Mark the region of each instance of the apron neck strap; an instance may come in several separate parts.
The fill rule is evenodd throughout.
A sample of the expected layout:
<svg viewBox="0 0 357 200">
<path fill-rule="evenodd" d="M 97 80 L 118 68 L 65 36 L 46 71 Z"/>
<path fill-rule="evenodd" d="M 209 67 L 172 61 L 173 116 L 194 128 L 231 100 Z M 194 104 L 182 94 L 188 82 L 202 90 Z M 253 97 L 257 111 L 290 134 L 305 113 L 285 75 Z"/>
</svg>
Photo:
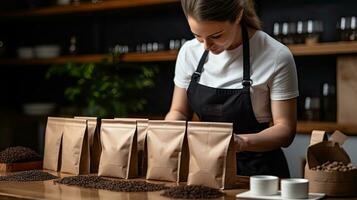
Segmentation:
<svg viewBox="0 0 357 200">
<path fill-rule="evenodd" d="M 242 31 L 243 49 L 243 78 L 242 85 L 245 87 L 249 87 L 252 85 L 252 81 L 250 78 L 250 55 L 249 38 L 247 29 L 244 23 L 242 21 L 241 26 Z M 196 70 L 193 74 L 191 78 L 191 81 L 198 82 L 200 78 L 203 67 L 208 55 L 209 51 L 205 50 L 199 62 L 198 66 Z"/>
<path fill-rule="evenodd" d="M 249 87 L 252 85 L 252 81 L 250 77 L 250 53 L 249 38 L 247 28 L 243 21 L 242 23 L 241 21 L 242 36 L 243 40 L 243 78 L 242 85 L 245 87 Z"/>
<path fill-rule="evenodd" d="M 193 74 L 191 78 L 192 80 L 193 81 L 198 83 L 200 78 L 203 67 L 208 55 L 209 51 L 207 50 L 206 49 L 200 59 L 198 66 L 196 70 Z"/>
</svg>

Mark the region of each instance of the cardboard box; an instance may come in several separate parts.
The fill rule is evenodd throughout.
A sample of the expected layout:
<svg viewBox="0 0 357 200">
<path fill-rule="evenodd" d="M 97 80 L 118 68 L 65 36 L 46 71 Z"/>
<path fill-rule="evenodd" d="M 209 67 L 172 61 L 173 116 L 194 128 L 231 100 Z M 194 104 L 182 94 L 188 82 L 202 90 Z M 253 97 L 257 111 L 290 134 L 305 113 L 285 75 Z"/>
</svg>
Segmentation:
<svg viewBox="0 0 357 200">
<path fill-rule="evenodd" d="M 342 147 L 343 144 L 347 138 L 345 135 L 338 131 L 334 132 L 331 137 L 330 140 L 326 140 L 326 135 L 325 131 L 313 131 L 312 134 L 310 144 L 307 151 L 307 162 L 305 168 L 305 178 L 309 179 L 309 192 L 318 193 L 324 193 L 328 196 L 357 196 L 356 183 L 357 185 L 357 170 L 355 169 L 343 172 L 341 171 L 331 171 L 313 170 L 312 168 L 316 167 L 323 164 L 328 161 L 332 162 L 335 161 L 342 162 L 345 164 L 351 163 L 351 160 L 349 156 Z"/>
</svg>

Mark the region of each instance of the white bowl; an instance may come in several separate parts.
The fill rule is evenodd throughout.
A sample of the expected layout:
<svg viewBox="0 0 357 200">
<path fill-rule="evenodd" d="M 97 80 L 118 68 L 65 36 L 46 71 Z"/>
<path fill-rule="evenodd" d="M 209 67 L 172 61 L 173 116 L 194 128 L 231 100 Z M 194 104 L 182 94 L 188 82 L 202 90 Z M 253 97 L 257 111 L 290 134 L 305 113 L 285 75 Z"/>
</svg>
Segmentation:
<svg viewBox="0 0 357 200">
<path fill-rule="evenodd" d="M 35 56 L 38 58 L 51 58 L 58 57 L 60 54 L 60 46 L 56 45 L 38 45 L 40 46 L 35 46 L 34 50 L 35 52 Z"/>
<path fill-rule="evenodd" d="M 34 49 L 31 47 L 19 47 L 17 50 L 18 58 L 23 59 L 30 59 L 34 57 Z"/>
<path fill-rule="evenodd" d="M 54 103 L 28 103 L 23 105 L 23 110 L 25 114 L 30 115 L 45 115 L 52 114 L 54 111 L 56 107 L 56 104 Z"/>
</svg>

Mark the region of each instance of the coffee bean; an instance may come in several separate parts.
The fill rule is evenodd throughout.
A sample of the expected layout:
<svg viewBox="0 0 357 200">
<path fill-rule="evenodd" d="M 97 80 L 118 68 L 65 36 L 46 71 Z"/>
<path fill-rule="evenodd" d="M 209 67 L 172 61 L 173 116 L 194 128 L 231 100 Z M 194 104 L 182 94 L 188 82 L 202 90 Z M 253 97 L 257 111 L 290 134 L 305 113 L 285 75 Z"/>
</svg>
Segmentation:
<svg viewBox="0 0 357 200">
<path fill-rule="evenodd" d="M 354 167 L 352 163 L 344 164 L 346 163 L 336 161 L 332 162 L 331 161 L 327 161 L 321 165 L 316 166 L 312 168 L 311 169 L 311 170 L 320 171 L 328 172 L 332 172 L 336 171 L 345 172 L 357 169 Z"/>
<path fill-rule="evenodd" d="M 32 170 L 28 171 L 18 172 L 10 175 L 4 176 L 0 176 L 0 181 L 10 181 L 19 182 L 38 181 L 43 181 L 47 180 L 56 179 L 59 177 L 55 176 L 54 176 L 46 172 L 41 171 L 37 170 Z"/>
<path fill-rule="evenodd" d="M 75 176 L 67 177 L 57 180 L 53 181 L 56 183 L 68 185 L 77 186 L 88 188 L 102 189 L 121 192 L 138 192 L 157 191 L 162 190 L 167 188 L 162 184 L 158 184 L 148 183 L 144 181 L 140 181 L 124 180 L 117 181 L 111 180 L 96 176 L 88 175 L 83 175 L 81 176 Z"/>
<path fill-rule="evenodd" d="M 14 147 L 10 147 L 0 152 L 0 163 L 15 163 L 33 161 L 38 161 L 42 159 L 41 156 L 31 149 L 26 147 L 18 146 Z"/>
<path fill-rule="evenodd" d="M 198 185 L 192 185 L 188 186 L 182 186 L 172 187 L 164 191 L 161 195 L 171 198 L 190 199 L 205 199 L 218 198 L 224 196 L 224 193 L 216 189 L 204 186 Z"/>
</svg>

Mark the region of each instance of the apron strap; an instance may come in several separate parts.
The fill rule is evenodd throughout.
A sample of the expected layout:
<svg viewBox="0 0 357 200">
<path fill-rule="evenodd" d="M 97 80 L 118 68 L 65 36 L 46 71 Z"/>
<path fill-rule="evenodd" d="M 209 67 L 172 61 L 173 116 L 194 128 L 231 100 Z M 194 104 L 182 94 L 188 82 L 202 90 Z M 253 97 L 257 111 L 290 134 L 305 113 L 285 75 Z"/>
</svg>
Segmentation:
<svg viewBox="0 0 357 200">
<path fill-rule="evenodd" d="M 243 42 L 243 78 L 242 85 L 245 87 L 250 87 L 253 83 L 250 77 L 250 55 L 249 38 L 247 29 L 245 24 L 243 22 L 241 23 Z M 200 78 L 203 67 L 208 55 L 209 51 L 205 50 L 199 62 L 198 66 L 196 70 L 192 75 L 190 80 L 198 83 Z"/>
<path fill-rule="evenodd" d="M 197 83 L 198 83 L 200 78 L 203 67 L 209 52 L 208 50 L 205 50 L 203 54 L 204 55 L 202 55 L 197 68 L 195 72 L 193 73 L 191 77 L 191 81 L 193 81 Z"/>
<path fill-rule="evenodd" d="M 253 83 L 250 77 L 250 55 L 249 38 L 248 33 L 246 25 L 242 22 L 241 25 L 243 41 L 243 78 L 242 85 L 245 87 L 250 87 L 252 84 Z"/>
</svg>

